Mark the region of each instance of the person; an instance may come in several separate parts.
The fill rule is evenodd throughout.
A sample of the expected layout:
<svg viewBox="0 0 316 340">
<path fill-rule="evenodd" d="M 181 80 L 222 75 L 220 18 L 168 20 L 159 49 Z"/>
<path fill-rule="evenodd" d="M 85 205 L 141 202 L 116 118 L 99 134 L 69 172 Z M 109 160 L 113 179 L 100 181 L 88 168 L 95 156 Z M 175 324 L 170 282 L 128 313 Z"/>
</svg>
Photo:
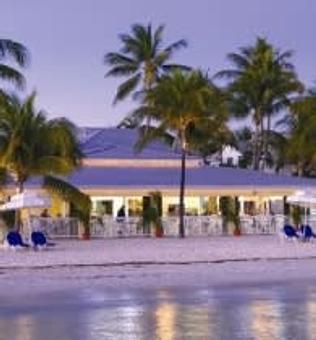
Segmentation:
<svg viewBox="0 0 316 340">
<path fill-rule="evenodd" d="M 49 209 L 44 209 L 41 214 L 40 217 L 45 218 L 51 217 L 50 216 L 48 210 Z"/>
<path fill-rule="evenodd" d="M 125 207 L 123 204 L 120 209 L 118 211 L 116 221 L 118 222 L 122 222 L 124 221 L 126 216 L 125 211 Z"/>
<path fill-rule="evenodd" d="M 124 227 L 125 229 L 124 223 L 126 215 L 125 212 L 125 207 L 123 204 L 119 210 L 118 209 L 116 220 L 119 224 L 117 232 L 119 236 L 123 236 L 124 232 Z"/>
</svg>

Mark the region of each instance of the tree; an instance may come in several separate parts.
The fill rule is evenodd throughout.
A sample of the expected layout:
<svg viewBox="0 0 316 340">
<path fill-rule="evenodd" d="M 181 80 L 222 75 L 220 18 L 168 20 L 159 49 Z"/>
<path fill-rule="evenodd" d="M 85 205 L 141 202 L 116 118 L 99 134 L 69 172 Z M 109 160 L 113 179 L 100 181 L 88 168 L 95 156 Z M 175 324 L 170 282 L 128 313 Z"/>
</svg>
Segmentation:
<svg viewBox="0 0 316 340">
<path fill-rule="evenodd" d="M 25 183 L 30 177 L 39 176 L 67 175 L 80 165 L 82 154 L 75 134 L 74 127 L 67 119 L 47 119 L 44 112 L 35 110 L 35 95 L 34 93 L 23 101 L 14 96 L 1 98 L 0 111 L 0 167 L 6 169 L 7 171 L 15 181 L 18 192 L 23 192 Z M 78 207 L 87 206 L 81 204 L 78 196 L 73 200 L 74 195 L 70 195 L 67 200 L 73 201 Z M 55 183 L 56 182 L 48 181 L 48 183 Z"/>
<path fill-rule="evenodd" d="M 288 138 L 288 145 L 286 154 L 288 163 L 294 165 L 296 174 L 300 176 L 309 176 L 316 175 L 316 93 L 314 90 L 310 90 L 307 94 L 303 95 L 294 102 L 291 107 L 291 114 L 286 116 L 280 123 L 286 127 L 285 133 Z"/>
<path fill-rule="evenodd" d="M 221 112 L 220 110 L 216 110 L 214 119 L 209 119 L 201 124 L 191 124 L 186 131 L 186 135 L 188 143 L 188 149 L 193 153 L 197 154 L 201 156 L 205 164 L 209 164 L 208 157 L 215 154 L 215 153 L 219 153 L 221 157 L 221 165 L 222 163 L 222 155 L 223 149 L 225 145 L 235 145 L 235 138 L 233 132 L 229 128 L 227 124 L 228 112 Z M 225 102 L 222 103 L 225 105 Z"/>
<path fill-rule="evenodd" d="M 163 43 L 164 26 L 160 25 L 154 31 L 150 23 L 146 26 L 139 24 L 134 24 L 131 29 L 131 33 L 118 35 L 122 46 L 118 52 L 113 52 L 105 54 L 104 61 L 110 68 L 105 76 L 123 77 L 128 79 L 119 86 L 115 96 L 115 103 L 123 100 L 132 93 L 136 96 L 149 90 L 154 86 L 159 78 L 166 72 L 178 67 L 184 68 L 184 66 L 171 64 L 170 61 L 176 51 L 187 46 L 186 40 L 181 39 L 165 47 Z"/>
<path fill-rule="evenodd" d="M 185 185 L 186 156 L 189 149 L 188 140 L 188 130 L 191 125 L 200 126 L 216 117 L 216 113 L 219 108 L 218 103 L 218 89 L 210 83 L 207 77 L 201 71 L 195 71 L 187 72 L 179 70 L 175 70 L 169 74 L 164 75 L 156 85 L 156 86 L 147 93 L 147 100 L 145 100 L 144 105 L 137 109 L 137 114 L 141 116 L 148 116 L 154 119 L 157 123 L 157 127 L 144 134 L 143 139 L 148 142 L 155 138 L 160 137 L 167 132 L 173 132 L 179 142 L 181 153 L 181 166 L 179 208 L 179 233 L 180 237 L 185 237 L 184 226 L 184 217 L 185 209 L 184 205 Z M 147 143 L 143 143 L 143 148 L 146 144 Z"/>
<path fill-rule="evenodd" d="M 269 43 L 265 38 L 257 38 L 255 45 L 241 48 L 239 53 L 232 53 L 228 54 L 229 61 L 234 65 L 234 69 L 224 70 L 216 74 L 217 78 L 225 78 L 230 81 L 228 86 L 231 96 L 232 110 L 236 116 L 242 118 L 251 116 L 255 126 L 255 130 L 253 148 L 253 169 L 258 170 L 262 159 L 263 166 L 267 166 L 269 139 L 272 126 L 271 117 L 290 105 L 292 97 L 302 90 L 303 86 L 298 80 L 293 65 L 288 61 L 292 56 L 292 52 L 288 51 L 282 52 Z"/>
<path fill-rule="evenodd" d="M 74 133 L 73 126 L 70 122 L 65 119 L 56 119 L 48 120 L 44 112 L 36 110 L 34 105 L 35 97 L 35 93 L 25 99 L 25 101 L 21 101 L 16 97 L 11 97 L 0 105 L 0 164 L 13 174 L 16 179 L 17 187 L 20 193 L 23 191 L 25 181 L 31 176 L 37 175 L 56 174 L 64 175 L 70 173 L 80 164 L 81 152 Z"/>
<path fill-rule="evenodd" d="M 8 64 L 8 62 L 12 61 L 20 67 L 24 67 L 28 64 L 29 60 L 29 54 L 25 46 L 17 42 L 7 39 L 0 39 L 0 80 L 9 81 L 15 85 L 19 88 L 23 88 L 24 84 L 25 84 L 25 80 L 22 74 L 16 69 Z M 0 87 L 0 95 L 4 95 L 4 92 Z"/>
</svg>

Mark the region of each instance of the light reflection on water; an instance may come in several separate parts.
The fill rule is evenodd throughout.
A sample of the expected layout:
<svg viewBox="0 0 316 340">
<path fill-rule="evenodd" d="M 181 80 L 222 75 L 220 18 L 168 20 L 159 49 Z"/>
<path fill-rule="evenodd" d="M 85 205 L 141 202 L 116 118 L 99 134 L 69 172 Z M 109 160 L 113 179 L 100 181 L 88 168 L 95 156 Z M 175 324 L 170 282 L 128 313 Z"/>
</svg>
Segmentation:
<svg viewBox="0 0 316 340">
<path fill-rule="evenodd" d="M 316 290 L 311 285 L 285 286 L 277 285 L 263 288 L 241 287 L 210 289 L 172 289 L 116 291 L 103 291 L 99 289 L 92 289 L 69 293 L 65 293 L 34 302 L 30 301 L 17 304 L 8 305 L 4 308 L 0 307 L 0 340 L 55 340 L 80 339 L 88 340 L 111 339 L 138 340 L 217 339 L 226 340 L 237 339 L 269 340 L 296 339 L 302 340 L 316 339 Z"/>
</svg>

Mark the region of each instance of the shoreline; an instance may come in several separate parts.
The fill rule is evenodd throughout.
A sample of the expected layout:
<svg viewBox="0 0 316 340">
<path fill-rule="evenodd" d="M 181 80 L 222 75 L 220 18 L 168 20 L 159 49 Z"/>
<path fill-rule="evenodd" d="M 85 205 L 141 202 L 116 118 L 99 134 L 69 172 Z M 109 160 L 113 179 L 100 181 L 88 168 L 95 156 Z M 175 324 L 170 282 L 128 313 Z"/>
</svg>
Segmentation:
<svg viewBox="0 0 316 340">
<path fill-rule="evenodd" d="M 121 267 L 106 267 L 101 270 L 98 266 L 70 267 L 43 269 L 44 268 L 22 269 L 16 271 L 8 270 L 0 270 L 0 300 L 4 297 L 9 300 L 8 292 L 14 291 L 13 301 L 17 296 L 28 296 L 47 295 L 60 292 L 86 289 L 107 290 L 111 291 L 120 290 L 127 291 L 149 289 L 181 289 L 190 288 L 203 289 L 259 287 L 274 285 L 288 285 L 306 283 L 314 283 L 316 279 L 316 273 L 312 270 L 316 264 L 316 259 L 287 260 L 288 265 L 284 267 L 284 260 L 273 260 L 273 262 L 262 260 L 254 262 L 235 262 L 215 264 L 159 265 L 152 265 L 142 266 L 128 265 Z"/>
<path fill-rule="evenodd" d="M 16 296 L 25 297 L 42 295 L 47 296 L 56 292 L 90 289 L 130 291 L 134 289 L 195 288 L 211 288 L 259 286 L 277 284 L 281 286 L 297 283 L 311 282 L 316 280 L 316 273 L 313 269 L 316 265 L 316 244 L 279 243 L 274 236 L 256 236 L 239 239 L 231 238 L 172 240 L 103 240 L 83 242 L 79 241 L 63 241 L 54 249 L 39 252 L 29 251 L 0 251 L 0 299 L 9 302 L 14 300 Z M 15 291 L 12 297 L 7 292 Z"/>
</svg>

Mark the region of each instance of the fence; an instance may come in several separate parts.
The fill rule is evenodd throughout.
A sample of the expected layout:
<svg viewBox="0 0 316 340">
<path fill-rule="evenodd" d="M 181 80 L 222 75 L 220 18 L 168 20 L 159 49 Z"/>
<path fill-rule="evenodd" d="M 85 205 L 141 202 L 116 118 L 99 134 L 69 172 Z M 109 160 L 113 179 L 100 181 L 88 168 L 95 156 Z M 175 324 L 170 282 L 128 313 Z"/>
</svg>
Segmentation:
<svg viewBox="0 0 316 340">
<path fill-rule="evenodd" d="M 45 233 L 49 238 L 77 238 L 79 234 L 79 224 L 77 218 L 56 218 L 36 217 L 32 217 L 30 221 L 30 230 L 35 231 L 41 231 Z"/>
<path fill-rule="evenodd" d="M 97 238 L 132 237 L 143 236 L 147 236 L 150 234 L 144 231 L 141 219 L 136 217 L 131 218 L 127 218 L 121 221 L 117 221 L 108 217 L 103 218 L 92 218 L 90 225 L 90 233 L 92 237 Z M 46 218 L 36 217 L 31 220 L 31 230 L 40 230 L 46 233 L 51 238 L 75 238 L 79 236 L 79 224 L 77 219 L 73 218 Z M 210 216 L 184 216 L 185 235 L 190 236 L 218 236 L 231 232 L 231 230 L 225 230 L 221 216 L 215 215 Z M 242 216 L 240 219 L 241 234 L 272 234 L 281 229 L 285 221 L 284 215 L 260 215 L 258 216 Z M 162 222 L 165 236 L 178 236 L 179 221 L 178 217 L 163 217 Z"/>
<path fill-rule="evenodd" d="M 144 235 L 149 234 L 143 231 L 143 227 L 140 218 L 134 218 L 127 218 L 123 221 L 119 222 L 114 220 L 111 218 L 96 218 L 91 221 L 91 225 L 90 232 L 92 237 L 116 237 L 123 236 L 127 237 Z M 185 216 L 184 219 L 185 234 L 188 236 L 209 236 L 222 235 L 230 231 L 225 231 L 225 230 L 221 216 L 215 215 L 210 216 Z M 244 216 L 240 218 L 240 226 L 242 234 L 272 234 L 283 227 L 285 219 L 283 215 L 268 216 L 264 215 L 260 216 Z M 165 217 L 161 219 L 164 231 L 164 235 L 169 236 L 178 236 L 179 221 L 179 217 Z"/>
</svg>

